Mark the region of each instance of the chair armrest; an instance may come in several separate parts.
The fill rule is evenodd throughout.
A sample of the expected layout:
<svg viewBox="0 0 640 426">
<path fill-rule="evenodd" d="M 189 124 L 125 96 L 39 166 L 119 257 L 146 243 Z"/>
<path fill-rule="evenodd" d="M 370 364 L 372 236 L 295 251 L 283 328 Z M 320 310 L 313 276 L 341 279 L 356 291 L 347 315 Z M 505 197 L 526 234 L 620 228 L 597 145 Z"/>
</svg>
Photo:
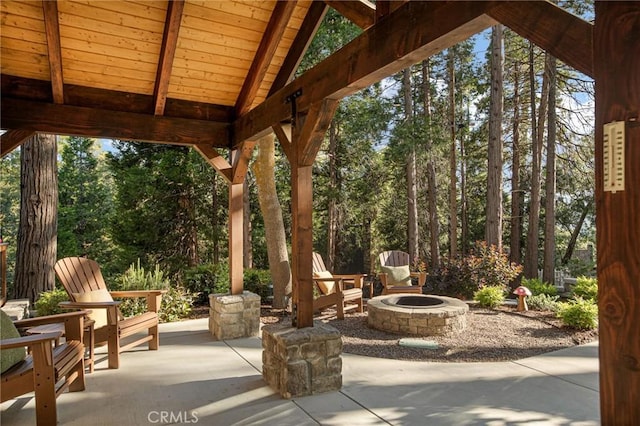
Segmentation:
<svg viewBox="0 0 640 426">
<path fill-rule="evenodd" d="M 353 281 L 354 283 L 354 287 L 358 288 L 362 288 L 364 279 L 367 275 L 365 274 L 333 274 L 334 277 L 343 279 L 345 281 Z"/>
<path fill-rule="evenodd" d="M 82 310 L 60 314 L 38 317 L 19 320 L 13 322 L 16 328 L 26 328 L 33 327 L 45 324 L 48 324 L 64 322 L 71 319 L 85 316 L 91 311 L 87 310 Z"/>
<path fill-rule="evenodd" d="M 422 287 L 423 286 L 425 285 L 426 281 L 427 273 L 425 272 L 411 272 L 410 275 L 412 277 L 418 278 L 418 285 Z"/>
<path fill-rule="evenodd" d="M 109 292 L 112 297 L 125 298 L 129 297 L 132 298 L 139 298 L 144 297 L 161 295 L 167 293 L 167 290 L 129 290 L 125 291 L 111 291 Z"/>
<path fill-rule="evenodd" d="M 32 346 L 43 343 L 41 342 L 53 341 L 61 337 L 63 333 L 61 332 L 56 332 L 34 335 L 26 336 L 17 338 L 13 338 L 0 340 L 0 350 L 6 349 L 17 348 L 28 346 Z"/>
<path fill-rule="evenodd" d="M 65 301 L 58 304 L 61 308 L 68 309 L 93 309 L 100 308 L 107 309 L 112 307 L 116 307 L 123 302 L 119 301 L 95 302 L 75 302 Z"/>
</svg>

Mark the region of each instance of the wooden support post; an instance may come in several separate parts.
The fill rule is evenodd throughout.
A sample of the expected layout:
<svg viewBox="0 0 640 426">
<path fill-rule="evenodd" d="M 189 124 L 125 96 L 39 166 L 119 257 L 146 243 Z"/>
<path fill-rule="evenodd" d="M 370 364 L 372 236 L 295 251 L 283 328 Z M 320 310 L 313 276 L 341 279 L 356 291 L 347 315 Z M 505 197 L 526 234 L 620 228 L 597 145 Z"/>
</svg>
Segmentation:
<svg viewBox="0 0 640 426">
<path fill-rule="evenodd" d="M 288 158 L 291 164 L 292 241 L 293 319 L 293 325 L 298 328 L 313 327 L 313 287 L 312 272 L 313 230 L 312 215 L 313 211 L 312 166 L 327 129 L 338 106 L 338 101 L 328 99 L 312 105 L 305 114 L 297 114 L 292 131 L 292 140 L 288 150 Z M 286 138 L 286 132 L 280 132 L 279 137 Z"/>
<path fill-rule="evenodd" d="M 235 184 L 229 184 L 229 265 L 230 293 L 234 295 L 242 294 L 243 290 L 243 219 L 244 221 L 243 209 L 244 205 L 243 200 L 243 196 L 244 186 L 242 182 Z"/>
<path fill-rule="evenodd" d="M 618 2 L 596 1 L 594 39 L 594 72 L 596 92 L 596 127 L 595 131 L 596 163 L 596 210 L 600 361 L 600 397 L 601 421 L 603 425 L 626 425 L 637 424 L 640 414 L 640 283 L 640 253 L 638 246 L 640 239 L 640 132 L 640 48 L 637 31 L 640 26 L 640 4 L 636 2 Z M 615 193 L 604 190 L 603 125 L 614 121 L 625 121 L 624 162 L 624 189 Z"/>
</svg>

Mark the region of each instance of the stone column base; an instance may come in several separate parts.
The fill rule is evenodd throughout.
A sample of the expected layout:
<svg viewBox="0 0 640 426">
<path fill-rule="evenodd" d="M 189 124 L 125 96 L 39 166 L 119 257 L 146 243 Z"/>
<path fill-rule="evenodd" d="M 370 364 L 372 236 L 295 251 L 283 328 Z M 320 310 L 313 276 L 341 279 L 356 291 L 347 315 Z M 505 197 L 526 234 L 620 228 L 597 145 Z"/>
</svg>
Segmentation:
<svg viewBox="0 0 640 426">
<path fill-rule="evenodd" d="M 209 330 L 214 337 L 219 340 L 224 340 L 255 336 L 259 334 L 260 318 L 260 296 L 251 292 L 245 291 L 240 295 L 218 294 L 212 294 L 209 296 L 210 300 Z"/>
<path fill-rule="evenodd" d="M 341 336 L 338 330 L 321 322 L 315 322 L 313 327 L 298 329 L 289 325 L 277 324 L 262 327 L 263 363 L 263 379 L 284 398 L 291 398 L 305 396 L 324 392 L 340 390 L 342 383 L 342 361 L 341 357 L 342 349 L 342 343 Z"/>
</svg>

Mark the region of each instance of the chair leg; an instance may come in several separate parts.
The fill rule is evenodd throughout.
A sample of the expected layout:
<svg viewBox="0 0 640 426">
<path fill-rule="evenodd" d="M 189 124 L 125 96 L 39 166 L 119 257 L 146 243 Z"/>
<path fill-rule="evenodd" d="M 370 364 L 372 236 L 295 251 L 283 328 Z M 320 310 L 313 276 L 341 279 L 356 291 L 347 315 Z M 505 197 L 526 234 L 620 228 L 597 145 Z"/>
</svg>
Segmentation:
<svg viewBox="0 0 640 426">
<path fill-rule="evenodd" d="M 158 350 L 159 346 L 159 334 L 158 327 L 156 324 L 156 326 L 149 328 L 149 335 L 153 337 L 152 338 L 149 342 L 149 350 Z"/>
<path fill-rule="evenodd" d="M 55 389 L 55 373 L 51 355 L 51 347 L 48 348 L 48 355 L 46 354 L 47 349 L 42 346 L 33 347 L 34 365 L 34 373 L 33 371 L 36 408 L 36 421 L 38 426 L 55 426 L 57 422 L 56 392 Z M 40 354 L 34 354 L 37 350 Z"/>
<path fill-rule="evenodd" d="M 336 302 L 337 318 L 343 320 L 344 318 L 344 300 L 339 300 L 337 304 Z"/>
<path fill-rule="evenodd" d="M 108 369 L 119 369 L 119 364 L 120 340 L 118 331 L 116 325 L 110 325 L 108 333 Z"/>
<path fill-rule="evenodd" d="M 85 373 L 84 356 L 77 364 L 75 368 L 71 371 L 77 373 L 77 376 L 74 381 L 69 384 L 69 392 L 74 392 L 81 391 L 85 390 Z"/>
</svg>

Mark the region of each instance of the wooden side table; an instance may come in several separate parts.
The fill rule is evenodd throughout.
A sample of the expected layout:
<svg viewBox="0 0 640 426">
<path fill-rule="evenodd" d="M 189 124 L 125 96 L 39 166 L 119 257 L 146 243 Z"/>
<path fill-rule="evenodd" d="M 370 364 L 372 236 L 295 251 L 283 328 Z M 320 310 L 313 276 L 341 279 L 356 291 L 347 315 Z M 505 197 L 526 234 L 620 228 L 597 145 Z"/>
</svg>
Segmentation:
<svg viewBox="0 0 640 426">
<path fill-rule="evenodd" d="M 95 340 L 94 329 L 95 321 L 91 319 L 86 318 L 84 322 L 84 334 L 83 338 L 85 347 L 88 352 L 85 356 L 84 363 L 85 368 L 89 368 L 89 373 L 93 373 L 94 369 L 95 351 L 94 353 Z M 53 323 L 51 324 L 46 324 L 30 328 L 26 330 L 26 333 L 31 335 L 38 334 L 44 334 L 54 332 L 61 332 L 64 337 L 65 330 L 64 323 Z M 55 346 L 59 346 L 59 338 L 55 342 Z"/>
</svg>

